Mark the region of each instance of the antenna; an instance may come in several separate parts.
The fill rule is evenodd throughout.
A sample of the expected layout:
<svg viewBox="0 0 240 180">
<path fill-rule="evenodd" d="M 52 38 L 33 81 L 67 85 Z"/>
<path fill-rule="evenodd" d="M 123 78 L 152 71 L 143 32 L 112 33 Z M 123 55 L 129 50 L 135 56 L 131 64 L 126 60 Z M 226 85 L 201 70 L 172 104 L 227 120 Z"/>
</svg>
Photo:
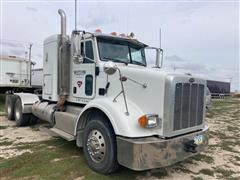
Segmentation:
<svg viewBox="0 0 240 180">
<path fill-rule="evenodd" d="M 77 0 L 75 0 L 75 30 L 77 30 Z"/>
<path fill-rule="evenodd" d="M 161 50 L 161 27 L 159 30 L 159 44 Z"/>
<path fill-rule="evenodd" d="M 161 58 L 161 69 L 163 66 L 163 50 L 161 46 L 161 38 L 162 40 L 161 35 L 161 28 L 159 28 L 159 45 Z"/>
<path fill-rule="evenodd" d="M 31 79 L 32 71 L 32 61 L 31 63 L 32 49 L 33 43 L 30 43 L 29 46 L 29 61 L 30 65 L 29 66 L 30 70 L 29 68 L 30 73 L 30 77 L 29 82 L 31 86 L 32 77 Z"/>
<path fill-rule="evenodd" d="M 30 43 L 29 46 L 29 61 L 31 61 L 31 55 L 33 43 Z"/>
</svg>

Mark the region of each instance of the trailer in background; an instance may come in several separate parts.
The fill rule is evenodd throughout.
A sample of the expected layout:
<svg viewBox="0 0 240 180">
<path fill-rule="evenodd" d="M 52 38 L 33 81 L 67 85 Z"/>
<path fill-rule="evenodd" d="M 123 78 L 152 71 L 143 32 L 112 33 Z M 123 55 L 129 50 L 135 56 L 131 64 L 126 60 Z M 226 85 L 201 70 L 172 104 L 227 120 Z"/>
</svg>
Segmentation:
<svg viewBox="0 0 240 180">
<path fill-rule="evenodd" d="M 35 63 L 26 59 L 20 57 L 12 56 L 2 56 L 4 55 L 0 56 L 0 93 L 4 93 L 9 91 L 16 92 L 34 92 L 34 90 L 41 88 L 41 84 L 42 80 L 41 73 L 40 69 L 34 70 L 32 70 L 32 67 Z M 33 79 L 33 84 L 31 81 L 32 77 L 31 76 L 31 71 L 33 71 L 32 74 L 36 74 Z"/>
<path fill-rule="evenodd" d="M 230 94 L 230 82 L 215 81 L 211 80 L 207 80 L 207 86 L 209 89 L 213 98 L 216 97 L 220 97 L 229 96 Z"/>
</svg>

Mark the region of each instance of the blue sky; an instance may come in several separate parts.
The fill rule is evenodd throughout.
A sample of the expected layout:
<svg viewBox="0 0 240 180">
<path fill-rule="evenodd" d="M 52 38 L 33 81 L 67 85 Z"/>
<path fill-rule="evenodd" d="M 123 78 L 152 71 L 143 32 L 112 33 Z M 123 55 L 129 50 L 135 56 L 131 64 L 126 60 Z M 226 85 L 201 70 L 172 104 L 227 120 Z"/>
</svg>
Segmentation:
<svg viewBox="0 0 240 180">
<path fill-rule="evenodd" d="M 115 31 L 121 33 L 128 33 L 133 32 L 139 40 L 144 42 L 152 46 L 159 46 L 159 29 L 161 26 L 162 32 L 162 47 L 164 50 L 164 69 L 179 72 L 189 72 L 203 77 L 209 79 L 232 82 L 232 91 L 237 89 L 240 90 L 239 77 L 239 2 L 235 1 L 197 1 L 193 2 L 183 1 L 163 1 L 159 2 L 147 1 L 138 2 L 134 1 L 129 2 L 125 1 L 85 2 L 78 0 L 78 28 L 93 31 L 97 28 L 101 28 L 103 32 L 108 33 Z M 37 63 L 36 67 L 41 67 L 42 49 L 42 42 L 48 35 L 59 33 L 60 27 L 59 21 L 58 8 L 65 9 L 67 16 L 67 31 L 69 35 L 74 27 L 74 1 L 21 1 L 1 0 L 1 45 L 3 54 L 13 54 L 24 57 L 28 46 L 28 42 L 33 42 L 33 58 Z"/>
</svg>

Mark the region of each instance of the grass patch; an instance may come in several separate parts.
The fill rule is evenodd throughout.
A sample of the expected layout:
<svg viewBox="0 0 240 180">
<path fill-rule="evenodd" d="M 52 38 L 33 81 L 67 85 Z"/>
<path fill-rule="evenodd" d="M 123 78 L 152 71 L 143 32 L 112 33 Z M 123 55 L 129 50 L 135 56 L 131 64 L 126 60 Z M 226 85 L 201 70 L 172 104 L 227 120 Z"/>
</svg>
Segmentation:
<svg viewBox="0 0 240 180">
<path fill-rule="evenodd" d="M 152 170 L 151 172 L 151 176 L 154 176 L 160 178 L 166 177 L 168 174 L 167 170 L 165 168 L 161 168 L 161 169 Z"/>
<path fill-rule="evenodd" d="M 238 132 L 240 130 L 239 127 L 233 126 L 227 126 L 227 130 L 231 132 L 231 131 L 235 132 L 234 131 Z"/>
<path fill-rule="evenodd" d="M 196 164 L 198 163 L 194 162 L 192 158 L 191 158 L 184 160 L 184 163 L 192 164 Z"/>
<path fill-rule="evenodd" d="M 199 155 L 194 156 L 192 159 L 196 161 L 203 161 L 207 163 L 211 163 L 210 164 L 214 162 L 214 160 L 212 156 L 210 156 L 202 154 L 197 154 Z"/>
<path fill-rule="evenodd" d="M 226 135 L 226 134 L 219 131 L 211 131 L 211 130 L 210 128 L 210 133 L 211 137 L 217 137 L 222 140 L 227 140 L 231 139 L 238 140 L 239 138 L 235 136 Z"/>
<path fill-rule="evenodd" d="M 6 141 L 2 140 L 4 141 L 1 140 L 0 142 L 0 146 L 8 146 L 13 144 L 13 142 L 11 141 Z"/>
<path fill-rule="evenodd" d="M 140 172 L 132 171 L 128 169 L 121 167 L 118 172 L 109 176 L 102 175 L 95 172 L 90 169 L 87 165 L 84 159 L 82 150 L 76 147 L 75 142 L 68 142 L 62 139 L 55 139 L 53 140 L 47 141 L 40 143 L 29 143 L 27 146 L 23 144 L 22 148 L 33 150 L 33 153 L 26 153 L 22 155 L 9 159 L 5 160 L 0 160 L 0 167 L 1 177 L 19 178 L 30 177 L 39 177 L 39 179 L 72 179 L 83 176 L 87 179 L 133 179 L 141 175 L 145 175 L 147 171 Z M 159 176 L 165 176 L 165 172 L 154 173 Z M 59 161 L 54 161 L 54 159 L 63 159 Z M 50 145 L 55 148 L 49 148 Z"/>
<path fill-rule="evenodd" d="M 8 128 L 10 126 L 6 125 L 8 126 L 0 126 L 0 130 Z"/>
<path fill-rule="evenodd" d="M 41 144 L 33 143 L 19 143 L 15 145 L 14 148 L 15 149 L 22 150 L 29 149 L 35 151 L 33 150 L 38 150 L 41 146 Z"/>
<path fill-rule="evenodd" d="M 220 174 L 221 174 L 221 177 L 224 178 L 229 178 L 227 179 L 231 178 L 231 177 L 235 172 L 234 171 L 221 168 L 216 168 L 215 171 Z"/>
<path fill-rule="evenodd" d="M 240 156 L 235 156 L 233 157 L 235 160 L 240 162 Z"/>
<path fill-rule="evenodd" d="M 40 130 L 38 126 L 30 126 L 30 128 L 34 131 L 39 131 Z"/>
<path fill-rule="evenodd" d="M 196 177 L 192 176 L 192 179 L 195 180 L 203 180 L 203 178 L 199 176 L 194 176 Z"/>
<path fill-rule="evenodd" d="M 202 169 L 198 172 L 209 176 L 214 176 L 214 171 L 213 171 L 210 169 Z"/>
<path fill-rule="evenodd" d="M 231 117 L 237 120 L 240 112 L 239 111 L 240 102 L 235 100 L 229 99 L 225 99 L 227 100 L 213 100 L 212 108 L 206 113 L 206 116 L 207 118 L 220 117 L 227 114 Z M 237 110 L 230 114 L 228 113 L 232 111 L 232 110 L 236 109 L 234 110 Z M 224 120 L 223 118 L 222 120 Z"/>
<path fill-rule="evenodd" d="M 211 138 L 212 137 L 218 137 L 221 141 L 218 143 L 213 145 L 209 145 L 209 149 L 214 150 L 216 146 L 217 147 L 221 148 L 223 150 L 231 152 L 238 153 L 234 148 L 236 145 L 240 145 L 239 137 L 235 136 L 228 136 L 225 134 L 221 132 L 217 131 L 213 132 L 215 131 L 210 131 Z"/>
<path fill-rule="evenodd" d="M 183 166 L 182 167 L 178 167 L 174 169 L 177 171 L 180 171 L 187 174 L 196 174 L 196 173 L 188 169 Z"/>
<path fill-rule="evenodd" d="M 219 147 L 226 151 L 234 152 L 235 153 L 240 153 L 238 151 L 234 150 L 234 148 L 236 145 L 240 145 L 240 142 L 237 140 L 233 142 L 231 141 L 226 140 L 222 140 L 222 142 L 217 145 Z"/>
</svg>

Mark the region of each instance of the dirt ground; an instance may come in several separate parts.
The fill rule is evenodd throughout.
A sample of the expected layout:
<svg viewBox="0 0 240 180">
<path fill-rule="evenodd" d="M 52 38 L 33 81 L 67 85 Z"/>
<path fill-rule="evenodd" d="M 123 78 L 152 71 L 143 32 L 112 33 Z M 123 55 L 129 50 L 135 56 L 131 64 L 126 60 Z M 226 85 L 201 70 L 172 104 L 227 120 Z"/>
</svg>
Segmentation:
<svg viewBox="0 0 240 180">
<path fill-rule="evenodd" d="M 48 125 L 41 123 L 36 126 L 16 128 L 14 121 L 7 120 L 4 116 L 0 116 L 0 179 L 79 179 L 158 179 L 209 179 L 240 179 L 240 103 L 239 99 L 228 99 L 224 100 L 215 100 L 211 109 L 207 114 L 206 119 L 210 127 L 210 138 L 208 148 L 202 153 L 185 161 L 169 167 L 140 172 L 137 172 L 121 167 L 118 172 L 108 176 L 104 176 L 96 173 L 89 169 L 84 161 L 82 150 L 77 148 L 74 142 L 68 142 L 60 138 L 55 137 L 48 129 Z"/>
</svg>

